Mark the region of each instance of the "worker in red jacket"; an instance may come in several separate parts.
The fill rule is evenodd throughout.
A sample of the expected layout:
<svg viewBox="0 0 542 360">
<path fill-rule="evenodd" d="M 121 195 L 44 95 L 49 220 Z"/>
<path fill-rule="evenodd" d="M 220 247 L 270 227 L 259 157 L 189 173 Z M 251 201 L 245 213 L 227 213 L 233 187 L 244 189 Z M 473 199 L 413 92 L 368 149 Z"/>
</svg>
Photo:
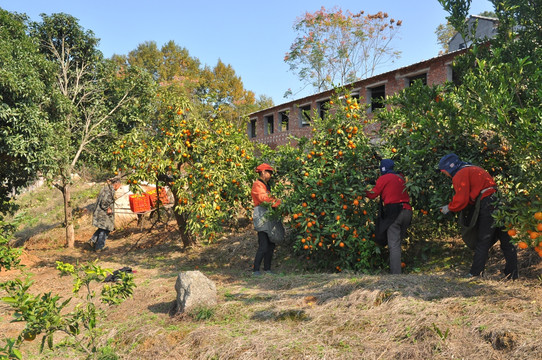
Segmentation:
<svg viewBox="0 0 542 360">
<path fill-rule="evenodd" d="M 387 243 L 389 251 L 390 270 L 391 274 L 401 274 L 401 241 L 405 237 L 407 229 L 411 222 L 412 216 L 412 209 L 409 203 L 410 199 L 405 186 L 405 179 L 399 174 L 394 171 L 394 162 L 390 159 L 382 159 L 380 165 L 381 176 L 376 181 L 374 188 L 366 192 L 366 196 L 371 199 L 380 196 L 381 202 L 377 219 L 375 226 L 375 239 L 378 244 L 383 245 Z"/>
<path fill-rule="evenodd" d="M 252 187 L 251 194 L 255 209 L 259 207 L 263 203 L 270 203 L 273 208 L 277 207 L 280 203 L 280 201 L 270 196 L 271 187 L 269 182 L 272 176 L 274 169 L 269 164 L 263 163 L 254 170 L 259 174 L 259 178 L 254 183 Z M 263 259 L 264 265 L 264 273 L 271 273 L 271 263 L 273 254 L 276 244 L 270 241 L 268 233 L 264 231 L 258 231 L 258 248 L 255 256 L 253 270 L 253 275 L 261 275 L 260 266 Z"/>
<path fill-rule="evenodd" d="M 506 262 L 503 272 L 508 279 L 518 279 L 517 256 L 517 251 L 506 231 L 501 227 L 496 227 L 492 215 L 496 208 L 496 200 L 493 195 L 497 192 L 496 183 L 488 172 L 481 168 L 462 161 L 456 154 L 451 153 L 441 158 L 439 165 L 440 171 L 452 179 L 455 195 L 450 203 L 440 208 L 443 215 L 450 211 L 458 212 L 469 206 L 473 206 L 480 195 L 480 208 L 477 222 L 478 230 L 478 236 L 474 250 L 475 252 L 472 265 L 467 277 L 482 276 L 488 256 L 489 249 L 499 240 Z"/>
</svg>

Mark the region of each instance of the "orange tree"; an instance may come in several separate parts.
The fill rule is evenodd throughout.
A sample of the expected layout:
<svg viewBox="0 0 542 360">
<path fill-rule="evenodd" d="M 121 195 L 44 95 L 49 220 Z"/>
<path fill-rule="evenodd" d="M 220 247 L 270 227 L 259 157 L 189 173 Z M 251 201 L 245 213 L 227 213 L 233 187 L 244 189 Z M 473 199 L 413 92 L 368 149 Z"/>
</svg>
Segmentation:
<svg viewBox="0 0 542 360">
<path fill-rule="evenodd" d="M 236 128 L 221 116 L 221 109 L 205 118 L 192 111 L 191 103 L 181 94 L 174 84 L 162 88 L 157 97 L 157 114 L 156 121 L 139 129 L 120 141 L 114 153 L 117 162 L 116 171 L 125 174 L 133 191 L 140 191 L 138 185 L 143 181 L 155 183 L 160 179 L 167 179 L 165 184 L 170 186 L 175 198 L 175 213 L 184 246 L 189 246 L 198 238 L 212 240 L 222 227 L 248 207 L 250 199 L 250 186 L 254 175 L 254 149 L 243 128 Z"/>
<path fill-rule="evenodd" d="M 384 139 L 382 152 L 396 161 L 397 167 L 401 169 L 408 180 L 406 185 L 415 211 L 415 219 L 413 223 L 413 230 L 416 234 L 423 229 L 433 233 L 443 230 L 448 230 L 450 217 L 444 217 L 437 209 L 450 201 L 453 194 L 450 180 L 438 171 L 438 163 L 441 157 L 451 152 L 455 153 L 462 159 L 484 168 L 494 176 L 508 171 L 510 160 L 505 140 L 497 132 L 483 129 L 471 120 L 471 114 L 465 111 L 462 99 L 454 92 L 454 84 L 448 84 L 429 87 L 418 82 L 389 99 L 390 108 L 379 113 L 378 118 L 382 123 L 380 136 Z"/>
<path fill-rule="evenodd" d="M 519 0 L 512 5 L 507 1 L 495 3 L 499 22 L 498 37 L 488 45 L 474 45 L 471 51 L 457 61 L 454 67 L 459 79 L 458 83 L 434 87 L 414 86 L 390 99 L 391 109 L 382 113 L 380 119 L 384 122 L 383 133 L 388 151 L 395 148 L 398 162 L 408 166 L 409 190 L 418 209 L 435 209 L 451 199 L 450 181 L 432 172 L 441 156 L 449 152 L 455 152 L 465 160 L 483 167 L 493 175 L 499 187 L 498 195 L 503 205 L 494 215 L 498 224 L 509 227 L 509 232 L 522 248 L 531 246 L 542 255 L 540 232 L 542 228 L 542 154 L 542 114 L 540 109 L 542 80 L 541 62 L 542 52 L 538 14 L 532 14 L 528 1 Z M 462 4 L 460 0 L 453 0 L 451 5 Z"/>
<path fill-rule="evenodd" d="M 298 147 L 285 146 L 278 148 L 274 155 L 274 160 L 277 167 L 277 176 L 276 195 L 283 201 L 278 211 L 289 214 L 288 222 L 294 242 L 293 247 L 296 252 L 301 254 L 319 268 L 340 270 L 349 269 L 360 271 L 382 266 L 384 262 L 380 256 L 374 256 L 381 251 L 371 240 L 374 232 L 373 220 L 376 214 L 376 202 L 366 199 L 367 179 L 375 177 L 378 164 L 367 136 L 361 131 L 363 107 L 353 98 L 346 93 L 340 99 L 337 95 L 330 102 L 330 109 L 322 119 L 314 114 L 312 139 L 298 139 Z"/>
</svg>

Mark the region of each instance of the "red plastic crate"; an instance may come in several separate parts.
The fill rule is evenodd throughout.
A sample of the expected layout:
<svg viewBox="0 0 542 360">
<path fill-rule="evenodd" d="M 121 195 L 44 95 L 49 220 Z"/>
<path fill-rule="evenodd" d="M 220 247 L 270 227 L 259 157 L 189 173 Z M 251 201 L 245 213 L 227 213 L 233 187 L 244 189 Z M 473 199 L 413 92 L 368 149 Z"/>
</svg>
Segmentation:
<svg viewBox="0 0 542 360">
<path fill-rule="evenodd" d="M 129 195 L 129 200 L 130 208 L 132 212 L 143 212 L 150 211 L 151 209 L 150 200 L 148 194 L 144 193 L 146 194 L 135 194 Z"/>
<path fill-rule="evenodd" d="M 146 192 L 149 198 L 151 207 L 156 207 L 157 205 L 157 192 L 156 188 L 154 188 Z M 163 188 L 159 188 L 160 194 L 160 200 L 162 205 L 168 204 L 170 202 L 169 201 L 166 190 Z"/>
</svg>

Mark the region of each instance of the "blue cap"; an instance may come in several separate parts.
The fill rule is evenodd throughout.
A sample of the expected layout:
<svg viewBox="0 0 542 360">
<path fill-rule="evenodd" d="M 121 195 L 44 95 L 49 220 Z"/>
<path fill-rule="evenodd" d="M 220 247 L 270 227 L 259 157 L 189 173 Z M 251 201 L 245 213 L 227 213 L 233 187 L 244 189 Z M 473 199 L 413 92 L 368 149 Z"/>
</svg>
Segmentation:
<svg viewBox="0 0 542 360">
<path fill-rule="evenodd" d="M 394 167 L 394 161 L 390 159 L 382 159 L 380 163 L 380 170 L 382 175 L 386 174 L 393 171 Z"/>
<path fill-rule="evenodd" d="M 457 155 L 453 153 L 451 153 L 442 157 L 439 162 L 439 168 L 441 171 L 443 170 L 447 172 L 452 176 L 454 176 L 457 171 L 466 164 L 465 162 L 461 161 Z"/>
</svg>

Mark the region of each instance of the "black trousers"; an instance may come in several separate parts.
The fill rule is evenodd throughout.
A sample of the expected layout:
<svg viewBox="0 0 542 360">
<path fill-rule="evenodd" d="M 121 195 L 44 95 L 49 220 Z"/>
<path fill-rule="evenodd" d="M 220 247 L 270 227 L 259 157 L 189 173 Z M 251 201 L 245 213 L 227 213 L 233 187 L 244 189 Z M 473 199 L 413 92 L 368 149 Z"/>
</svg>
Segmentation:
<svg viewBox="0 0 542 360">
<path fill-rule="evenodd" d="M 275 243 L 271 242 L 266 232 L 258 232 L 258 243 L 259 245 L 256 254 L 254 262 L 254 266 L 253 271 L 259 271 L 262 259 L 264 263 L 264 271 L 267 271 L 271 269 L 271 262 L 273 254 L 275 247 Z"/>
<path fill-rule="evenodd" d="M 496 227 L 492 215 L 496 206 L 492 203 L 496 200 L 492 195 L 482 199 L 480 205 L 480 209 L 478 221 L 478 236 L 473 261 L 470 272 L 472 275 L 477 276 L 483 272 L 488 256 L 489 249 L 499 240 L 501 249 L 504 255 L 506 261 L 506 265 L 504 271 L 505 275 L 509 275 L 513 278 L 517 278 L 518 274 L 517 255 L 516 247 L 511 242 L 510 237 L 504 228 Z"/>
</svg>

